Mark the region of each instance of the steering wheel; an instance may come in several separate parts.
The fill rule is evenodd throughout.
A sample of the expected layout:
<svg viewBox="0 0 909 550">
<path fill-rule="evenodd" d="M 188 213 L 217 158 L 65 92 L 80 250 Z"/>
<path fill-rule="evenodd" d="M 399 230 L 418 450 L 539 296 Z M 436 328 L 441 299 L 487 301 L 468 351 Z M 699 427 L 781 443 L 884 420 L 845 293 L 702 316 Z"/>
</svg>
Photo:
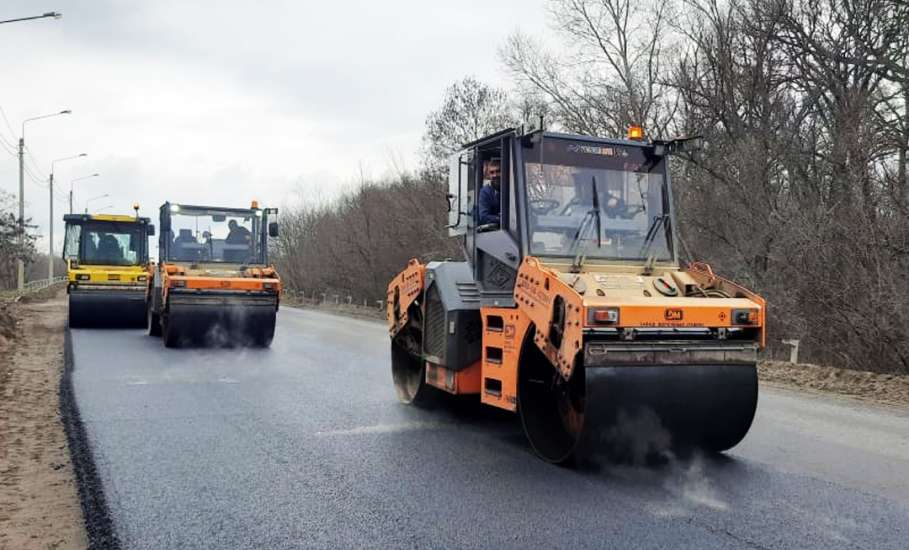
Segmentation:
<svg viewBox="0 0 909 550">
<path fill-rule="evenodd" d="M 530 208 L 535 215 L 545 215 L 557 208 L 560 204 L 559 200 L 549 199 L 534 199 L 529 201 Z"/>
</svg>

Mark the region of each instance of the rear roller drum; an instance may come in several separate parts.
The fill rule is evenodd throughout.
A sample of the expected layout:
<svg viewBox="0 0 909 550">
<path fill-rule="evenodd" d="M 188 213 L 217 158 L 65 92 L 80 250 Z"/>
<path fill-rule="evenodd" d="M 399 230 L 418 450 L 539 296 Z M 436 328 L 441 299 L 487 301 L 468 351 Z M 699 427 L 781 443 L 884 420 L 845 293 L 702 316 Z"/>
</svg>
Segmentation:
<svg viewBox="0 0 909 550">
<path fill-rule="evenodd" d="M 418 406 L 428 406 L 435 400 L 437 390 L 426 383 L 425 378 L 425 366 L 422 360 L 408 351 L 401 343 L 402 336 L 400 335 L 391 342 L 391 358 L 393 379 L 397 397 L 401 402 Z"/>
</svg>

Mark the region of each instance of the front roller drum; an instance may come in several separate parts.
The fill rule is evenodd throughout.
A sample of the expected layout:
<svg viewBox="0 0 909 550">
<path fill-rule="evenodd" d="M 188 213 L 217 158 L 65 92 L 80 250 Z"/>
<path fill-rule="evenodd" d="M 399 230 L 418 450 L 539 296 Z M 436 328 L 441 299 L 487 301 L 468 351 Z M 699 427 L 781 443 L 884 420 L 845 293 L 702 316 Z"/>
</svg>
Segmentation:
<svg viewBox="0 0 909 550">
<path fill-rule="evenodd" d="M 161 333 L 166 347 L 180 347 L 190 345 L 221 347 L 243 346 L 256 347 L 269 347 L 274 337 L 276 322 L 276 309 L 272 304 L 231 306 L 181 303 L 170 305 L 167 312 L 161 316 Z"/>
<path fill-rule="evenodd" d="M 564 381 L 546 361 L 538 358 L 522 364 L 519 374 L 519 410 L 527 437 L 538 455 L 552 463 L 565 463 L 575 459 L 602 456 L 621 461 L 640 461 L 655 453 L 663 453 L 674 448 L 694 447 L 718 453 L 732 448 L 744 438 L 750 428 L 756 409 L 758 393 L 756 364 L 714 364 L 602 367 L 577 367 L 570 381 Z"/>
<path fill-rule="evenodd" d="M 72 289 L 69 294 L 69 327 L 74 328 L 144 328 L 146 320 L 145 291 L 115 290 L 84 290 Z"/>
</svg>

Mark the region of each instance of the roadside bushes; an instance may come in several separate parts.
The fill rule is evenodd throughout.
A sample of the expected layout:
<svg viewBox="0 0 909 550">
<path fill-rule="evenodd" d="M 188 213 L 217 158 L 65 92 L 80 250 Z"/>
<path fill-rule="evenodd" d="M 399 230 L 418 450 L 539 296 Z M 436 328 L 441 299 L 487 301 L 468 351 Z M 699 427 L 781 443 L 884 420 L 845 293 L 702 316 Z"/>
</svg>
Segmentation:
<svg viewBox="0 0 909 550">
<path fill-rule="evenodd" d="M 423 261 L 451 258 L 461 259 L 462 255 L 456 241 L 448 239 L 446 225 L 447 214 L 446 183 L 429 175 L 402 174 L 397 176 L 379 180 L 370 180 L 332 201 L 315 204 L 305 204 L 283 209 L 281 216 L 281 234 L 274 244 L 273 257 L 288 287 L 305 293 L 306 297 L 346 303 L 348 297 L 355 303 L 377 307 L 376 300 L 384 299 L 388 281 L 404 267 L 410 258 L 417 257 Z"/>
</svg>

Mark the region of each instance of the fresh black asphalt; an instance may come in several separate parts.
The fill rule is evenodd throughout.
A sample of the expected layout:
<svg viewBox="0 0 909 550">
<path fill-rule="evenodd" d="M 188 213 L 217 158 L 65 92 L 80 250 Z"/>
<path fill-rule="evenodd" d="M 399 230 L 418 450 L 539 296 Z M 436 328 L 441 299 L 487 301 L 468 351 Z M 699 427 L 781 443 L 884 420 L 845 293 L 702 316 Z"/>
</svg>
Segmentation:
<svg viewBox="0 0 909 550">
<path fill-rule="evenodd" d="M 165 349 L 160 341 L 136 330 L 72 330 L 72 391 L 95 470 L 89 491 L 101 491 L 113 532 L 123 548 L 580 548 L 907 548 L 909 537 L 909 413 L 775 390 L 762 389 L 757 419 L 744 443 L 723 456 L 690 456 L 650 466 L 603 465 L 598 471 L 566 469 L 545 464 L 530 453 L 516 416 L 470 403 L 449 403 L 430 411 L 397 404 L 391 384 L 388 337 L 380 323 L 284 308 L 272 349 Z"/>
</svg>

